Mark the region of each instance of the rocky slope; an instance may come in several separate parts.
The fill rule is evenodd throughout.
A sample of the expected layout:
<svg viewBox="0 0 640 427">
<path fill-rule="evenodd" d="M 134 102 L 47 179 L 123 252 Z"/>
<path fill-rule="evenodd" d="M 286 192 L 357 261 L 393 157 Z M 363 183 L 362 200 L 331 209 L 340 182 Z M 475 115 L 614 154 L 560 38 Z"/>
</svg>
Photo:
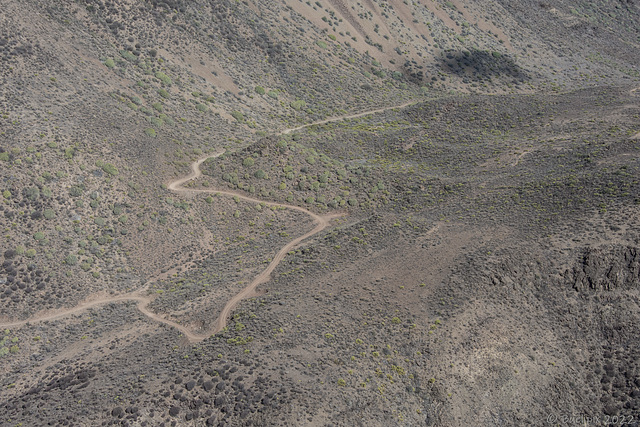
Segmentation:
<svg viewBox="0 0 640 427">
<path fill-rule="evenodd" d="M 260 0 L 231 1 L 131 0 L 95 1 L 4 0 L 0 9 L 0 320 L 0 425 L 565 425 L 574 417 L 593 425 L 636 425 L 640 416 L 639 312 L 640 100 L 640 5 L 635 1 L 434 1 Z M 289 252 L 258 292 L 235 308 L 225 331 L 190 345 L 178 329 L 145 316 L 133 301 L 113 300 L 139 291 L 157 316 L 196 332 L 210 330 L 224 304 L 261 273 L 283 246 L 314 227 L 310 216 L 266 203 L 294 204 L 321 215 L 341 214 L 328 227 Z M 221 151 L 225 155 L 203 162 L 203 176 L 183 184 L 195 193 L 173 192 L 167 184 L 188 174 L 192 162 Z M 226 191 L 264 201 L 258 204 L 215 192 Z M 85 301 L 93 308 L 62 315 Z"/>
</svg>

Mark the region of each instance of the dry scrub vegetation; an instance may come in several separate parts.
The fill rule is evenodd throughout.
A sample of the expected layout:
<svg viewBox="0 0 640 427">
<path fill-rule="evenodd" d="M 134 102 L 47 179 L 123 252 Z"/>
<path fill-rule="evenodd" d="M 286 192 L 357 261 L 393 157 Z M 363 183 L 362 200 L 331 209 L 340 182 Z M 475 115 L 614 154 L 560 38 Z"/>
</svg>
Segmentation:
<svg viewBox="0 0 640 427">
<path fill-rule="evenodd" d="M 0 20 L 0 425 L 230 425 L 546 425 L 548 414 L 605 417 L 640 417 L 639 325 L 640 245 L 640 92 L 639 7 L 636 1 L 447 1 L 245 0 L 241 1 L 5 0 Z M 213 334 L 219 314 L 239 295 L 223 330 Z M 242 291 L 271 266 L 270 275 L 246 299 Z M 188 174 L 201 162 L 202 176 Z"/>
</svg>

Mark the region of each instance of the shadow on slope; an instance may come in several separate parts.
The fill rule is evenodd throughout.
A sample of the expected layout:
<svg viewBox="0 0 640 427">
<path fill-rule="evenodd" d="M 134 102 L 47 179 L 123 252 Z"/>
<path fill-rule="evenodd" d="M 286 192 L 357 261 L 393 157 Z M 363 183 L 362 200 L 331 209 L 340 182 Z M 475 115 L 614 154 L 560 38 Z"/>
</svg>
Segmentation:
<svg viewBox="0 0 640 427">
<path fill-rule="evenodd" d="M 496 78 L 509 78 L 514 82 L 523 82 L 531 78 L 515 61 L 511 56 L 505 55 L 498 52 L 493 52 L 471 49 L 472 50 L 452 51 L 446 51 L 444 57 L 440 58 L 440 67 L 444 72 L 462 77 L 464 79 L 481 81 L 482 80 Z"/>
</svg>

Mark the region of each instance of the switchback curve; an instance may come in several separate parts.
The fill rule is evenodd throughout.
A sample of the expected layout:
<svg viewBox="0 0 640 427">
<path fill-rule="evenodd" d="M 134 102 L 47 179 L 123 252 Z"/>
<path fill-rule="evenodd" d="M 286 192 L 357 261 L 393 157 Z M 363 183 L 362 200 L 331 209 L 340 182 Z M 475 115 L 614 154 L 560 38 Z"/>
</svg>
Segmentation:
<svg viewBox="0 0 640 427">
<path fill-rule="evenodd" d="M 37 315 L 29 319 L 18 321 L 0 322 L 0 329 L 19 327 L 28 324 L 59 319 L 97 306 L 124 301 L 134 301 L 138 303 L 137 308 L 141 313 L 153 320 L 178 329 L 190 343 L 197 343 L 224 329 L 230 314 L 240 301 L 254 294 L 257 286 L 268 281 L 272 272 L 283 259 L 290 250 L 304 240 L 320 232 L 330 225 L 332 219 L 342 215 L 336 214 L 321 216 L 299 206 L 266 201 L 253 198 L 232 191 L 220 189 L 195 189 L 185 188 L 184 184 L 201 176 L 200 165 L 209 158 L 214 158 L 224 154 L 220 152 L 215 154 L 203 156 L 192 163 L 190 174 L 167 183 L 167 189 L 173 192 L 191 194 L 202 193 L 221 194 L 237 197 L 246 201 L 300 211 L 310 216 L 316 224 L 312 230 L 292 240 L 279 251 L 264 271 L 254 278 L 252 282 L 228 301 L 214 323 L 212 330 L 201 333 L 192 332 L 187 327 L 151 311 L 148 307 L 153 298 L 141 294 L 145 288 L 125 294 L 110 297 L 105 296 L 89 299 L 71 308 Z M 288 134 L 312 126 L 350 119 L 383 112 L 388 110 L 407 107 L 419 101 L 410 101 L 402 104 L 323 120 L 293 128 L 283 130 L 279 134 Z"/>
</svg>

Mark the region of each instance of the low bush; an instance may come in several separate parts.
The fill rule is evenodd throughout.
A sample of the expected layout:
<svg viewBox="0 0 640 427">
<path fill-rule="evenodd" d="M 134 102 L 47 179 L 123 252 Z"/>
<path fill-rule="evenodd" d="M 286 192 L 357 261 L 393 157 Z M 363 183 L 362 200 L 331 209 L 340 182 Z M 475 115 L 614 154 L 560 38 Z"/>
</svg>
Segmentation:
<svg viewBox="0 0 640 427">
<path fill-rule="evenodd" d="M 155 77 L 161 81 L 163 81 L 161 82 L 166 85 L 170 85 L 173 83 L 172 82 L 171 78 L 164 73 L 162 72 L 156 72 L 155 75 Z"/>
</svg>

